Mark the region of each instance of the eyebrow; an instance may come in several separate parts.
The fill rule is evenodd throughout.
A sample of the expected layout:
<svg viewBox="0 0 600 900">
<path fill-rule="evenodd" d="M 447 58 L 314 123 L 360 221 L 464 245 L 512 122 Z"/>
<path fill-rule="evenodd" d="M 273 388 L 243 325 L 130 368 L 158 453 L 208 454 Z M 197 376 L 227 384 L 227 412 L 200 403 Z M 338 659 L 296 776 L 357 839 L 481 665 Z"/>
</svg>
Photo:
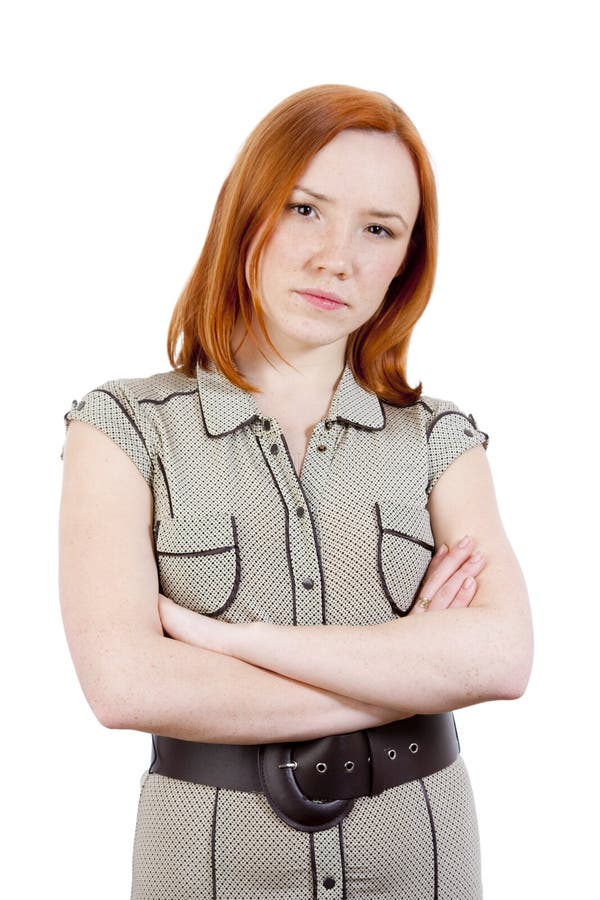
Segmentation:
<svg viewBox="0 0 600 900">
<path fill-rule="evenodd" d="M 359 211 L 363 214 L 375 216 L 381 218 L 399 218 L 408 230 L 408 225 L 406 221 L 400 213 L 392 211 L 385 211 L 371 209 Z M 308 194 L 316 199 L 326 202 L 334 202 L 331 198 L 316 192 L 310 190 L 300 185 L 295 185 L 293 189 L 301 191 Z"/>
</svg>

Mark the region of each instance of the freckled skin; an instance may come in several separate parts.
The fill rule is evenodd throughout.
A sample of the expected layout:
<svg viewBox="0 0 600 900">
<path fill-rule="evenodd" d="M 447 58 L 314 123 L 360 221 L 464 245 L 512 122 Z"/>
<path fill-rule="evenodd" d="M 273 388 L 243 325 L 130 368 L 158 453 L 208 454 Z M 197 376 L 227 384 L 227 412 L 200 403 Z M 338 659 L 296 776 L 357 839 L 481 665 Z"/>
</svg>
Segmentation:
<svg viewBox="0 0 600 900">
<path fill-rule="evenodd" d="M 304 190 L 293 190 L 262 256 L 259 268 L 259 293 L 270 337 L 283 356 L 326 346 L 342 358 L 347 338 L 377 311 L 391 282 L 403 262 L 412 230 L 419 210 L 420 196 L 416 171 L 408 150 L 396 136 L 379 132 L 346 130 L 339 134 L 316 154 L 296 183 L 327 197 L 327 201 L 316 199 Z M 334 311 L 315 308 L 295 291 L 313 288 L 334 292 L 348 304 Z M 373 209 L 399 212 L 406 225 L 397 218 L 381 218 L 363 211 Z"/>
</svg>

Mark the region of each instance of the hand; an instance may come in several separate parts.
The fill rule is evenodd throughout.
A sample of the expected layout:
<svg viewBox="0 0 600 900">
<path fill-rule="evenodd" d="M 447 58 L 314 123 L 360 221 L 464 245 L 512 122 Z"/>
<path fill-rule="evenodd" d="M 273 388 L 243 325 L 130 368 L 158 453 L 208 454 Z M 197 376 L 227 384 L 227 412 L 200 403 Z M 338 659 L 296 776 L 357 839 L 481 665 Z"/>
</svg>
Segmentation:
<svg viewBox="0 0 600 900">
<path fill-rule="evenodd" d="M 216 652 L 228 654 L 231 641 L 238 626 L 196 612 L 180 605 L 164 595 L 158 594 L 158 610 L 163 629 L 168 636 L 192 645 Z"/>
<path fill-rule="evenodd" d="M 485 559 L 481 553 L 479 559 L 473 559 L 474 551 L 473 541 L 470 537 L 466 547 L 460 547 L 458 542 L 451 550 L 439 551 L 435 554 L 431 561 L 419 591 L 419 597 L 432 598 L 427 608 L 420 607 L 418 599 L 409 614 L 420 614 L 432 610 L 467 607 L 474 598 L 477 588 L 475 578 L 485 567 Z M 472 583 L 465 587 L 465 579 L 472 577 Z"/>
</svg>

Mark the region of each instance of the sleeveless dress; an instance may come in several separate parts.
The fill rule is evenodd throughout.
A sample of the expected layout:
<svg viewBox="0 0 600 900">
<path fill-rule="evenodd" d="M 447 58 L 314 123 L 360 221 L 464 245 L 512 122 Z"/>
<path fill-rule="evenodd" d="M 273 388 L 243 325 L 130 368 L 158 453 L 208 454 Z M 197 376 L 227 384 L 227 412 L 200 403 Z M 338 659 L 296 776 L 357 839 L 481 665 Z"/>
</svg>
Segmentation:
<svg viewBox="0 0 600 900">
<path fill-rule="evenodd" d="M 154 498 L 154 537 L 161 592 L 191 609 L 232 622 L 261 620 L 279 624 L 368 625 L 408 614 L 435 549 L 426 502 L 436 481 L 457 456 L 480 443 L 487 449 L 488 435 L 453 402 L 425 396 L 406 408 L 389 405 L 359 385 L 346 365 L 326 418 L 314 427 L 299 480 L 277 420 L 261 416 L 252 395 L 234 386 L 212 364 L 191 378 L 171 370 L 139 379 L 114 379 L 91 391 L 64 416 L 66 425 L 75 418 L 101 429 L 128 454 L 152 490 Z M 347 816 L 335 827 L 311 834 L 296 830 L 278 817 L 262 793 L 231 790 L 187 782 L 144 771 L 142 778 L 133 848 L 131 900 L 477 900 L 482 896 L 479 835 L 471 785 L 461 754 L 452 764 L 432 775 L 356 800 Z"/>
</svg>

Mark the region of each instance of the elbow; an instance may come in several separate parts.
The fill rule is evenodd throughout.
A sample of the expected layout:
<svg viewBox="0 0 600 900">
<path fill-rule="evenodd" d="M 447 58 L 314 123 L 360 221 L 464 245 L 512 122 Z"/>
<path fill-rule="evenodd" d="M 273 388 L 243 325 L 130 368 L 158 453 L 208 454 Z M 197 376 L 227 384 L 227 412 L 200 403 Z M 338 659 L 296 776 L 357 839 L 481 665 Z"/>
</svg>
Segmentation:
<svg viewBox="0 0 600 900">
<path fill-rule="evenodd" d="M 131 729 L 140 726 L 135 724 L 143 721 L 146 714 L 145 701 L 150 692 L 138 689 L 138 685 L 148 685 L 148 677 L 132 678 L 128 665 L 119 665 L 114 662 L 110 669 L 96 674 L 94 685 L 85 691 L 88 702 L 96 718 L 103 727 L 113 730 Z"/>
<path fill-rule="evenodd" d="M 124 729 L 128 727 L 128 713 L 123 702 L 122 698 L 118 698 L 111 690 L 105 687 L 99 692 L 93 696 L 87 695 L 88 702 L 95 717 L 102 726 L 108 729 Z"/>
<path fill-rule="evenodd" d="M 531 643 L 522 646 L 516 651 L 514 645 L 509 653 L 504 656 L 498 667 L 499 674 L 496 685 L 497 694 L 494 699 L 515 700 L 523 696 L 528 685 L 531 673 L 533 661 L 533 647 Z"/>
<path fill-rule="evenodd" d="M 516 700 L 523 696 L 529 681 L 529 671 L 519 670 L 515 670 L 507 672 L 502 682 L 498 687 L 497 696 L 493 699 L 510 700 Z"/>
</svg>

